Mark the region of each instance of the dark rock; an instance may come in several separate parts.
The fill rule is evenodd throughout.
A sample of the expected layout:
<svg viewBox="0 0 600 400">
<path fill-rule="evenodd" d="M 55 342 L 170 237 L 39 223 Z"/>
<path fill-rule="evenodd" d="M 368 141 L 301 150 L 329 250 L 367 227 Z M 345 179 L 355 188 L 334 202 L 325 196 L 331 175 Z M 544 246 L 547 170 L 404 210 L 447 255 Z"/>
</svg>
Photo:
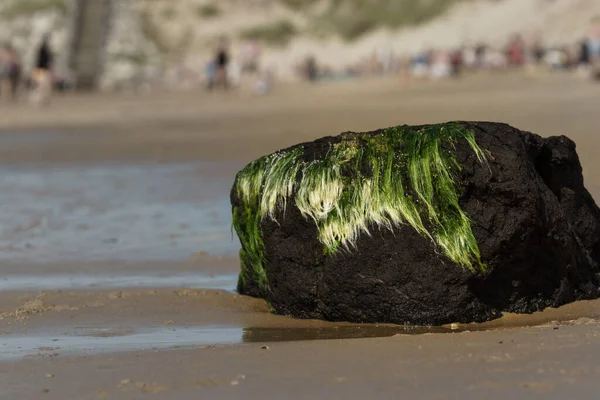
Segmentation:
<svg viewBox="0 0 600 400">
<path fill-rule="evenodd" d="M 461 122 L 458 126 L 474 133 L 477 144 L 485 153 L 487 162 L 479 162 L 467 140 L 459 140 L 452 149 L 459 166 L 454 179 L 461 209 L 469 216 L 485 272 L 465 267 L 449 258 L 438 244 L 409 225 L 396 225 L 392 230 L 370 224 L 368 234 L 361 232 L 354 246 L 330 254 L 319 239 L 316 222 L 302 215 L 290 195 L 285 212 L 279 207 L 276 221 L 264 216 L 259 224 L 262 241 L 263 277 L 252 269 L 254 261 L 248 258 L 248 241 L 242 240 L 242 271 L 238 290 L 243 294 L 265 298 L 276 313 L 298 317 L 341 321 L 410 324 L 441 324 L 453 322 L 479 322 L 499 317 L 502 312 L 529 313 L 579 300 L 599 298 L 600 211 L 584 186 L 581 167 L 573 141 L 564 136 L 545 138 L 499 123 Z M 357 140 L 360 144 L 384 131 L 363 134 L 348 133 L 300 145 L 304 163 L 326 157 L 332 145 L 345 140 Z M 231 197 L 238 234 L 248 216 L 240 211 L 248 207 L 234 186 Z M 363 176 L 371 176 L 370 165 L 355 166 Z M 296 175 L 297 182 L 303 174 L 300 170 Z M 413 131 L 428 127 L 413 127 Z M 292 151 L 296 146 L 281 152 Z"/>
</svg>

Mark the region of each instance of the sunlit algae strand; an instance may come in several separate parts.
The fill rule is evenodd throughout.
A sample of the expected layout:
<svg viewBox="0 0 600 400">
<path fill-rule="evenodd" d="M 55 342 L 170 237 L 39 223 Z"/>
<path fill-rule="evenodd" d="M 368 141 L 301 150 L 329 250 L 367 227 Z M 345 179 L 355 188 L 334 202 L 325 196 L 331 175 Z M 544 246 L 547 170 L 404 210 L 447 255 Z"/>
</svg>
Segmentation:
<svg viewBox="0 0 600 400">
<path fill-rule="evenodd" d="M 350 250 L 355 247 L 361 233 L 370 234 L 369 229 L 375 227 L 391 230 L 402 224 L 411 226 L 419 233 L 437 243 L 445 255 L 457 264 L 472 271 L 480 270 L 485 272 L 477 242 L 472 231 L 469 217 L 461 210 L 454 177 L 460 168 L 453 153 L 457 141 L 466 140 L 479 162 L 485 162 L 484 153 L 476 142 L 474 133 L 459 124 L 452 123 L 416 128 L 401 126 L 387 129 L 377 134 L 361 134 L 347 135 L 331 146 L 326 156 L 315 161 L 304 161 L 302 146 L 275 153 L 252 162 L 236 175 L 234 190 L 241 204 L 233 209 L 233 224 L 242 244 L 240 255 L 242 266 L 241 285 L 247 273 L 252 273 L 261 288 L 267 287 L 264 248 L 260 224 L 265 217 L 275 221 L 283 216 L 288 202 L 292 200 L 303 216 L 314 221 L 318 229 L 318 237 L 327 254 L 333 255 L 342 248 Z"/>
</svg>

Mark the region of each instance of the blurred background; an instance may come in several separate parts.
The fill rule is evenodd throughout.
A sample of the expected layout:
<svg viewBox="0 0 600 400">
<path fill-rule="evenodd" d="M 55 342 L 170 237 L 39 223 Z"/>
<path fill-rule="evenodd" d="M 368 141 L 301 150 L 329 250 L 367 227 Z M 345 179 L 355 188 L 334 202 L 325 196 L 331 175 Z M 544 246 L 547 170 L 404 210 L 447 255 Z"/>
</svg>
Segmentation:
<svg viewBox="0 0 600 400">
<path fill-rule="evenodd" d="M 524 68 L 531 72 L 536 69 L 560 71 L 578 69 L 584 75 L 597 47 L 599 32 L 593 33 L 592 21 L 600 12 L 600 2 L 592 0 L 66 0 L 1 0 L 0 5 L 0 40 L 15 51 L 14 57 L 21 70 L 22 83 L 27 84 L 35 69 L 43 39 L 47 36 L 53 54 L 52 79 L 57 88 L 114 90 L 163 88 L 186 89 L 207 85 L 215 78 L 214 65 L 219 47 L 224 47 L 228 54 L 227 73 L 231 86 L 241 86 L 260 93 L 269 91 L 275 80 L 340 80 L 361 77 L 401 74 L 405 78 L 449 78 L 464 71 Z M 596 42 L 588 45 L 596 34 Z"/>
</svg>

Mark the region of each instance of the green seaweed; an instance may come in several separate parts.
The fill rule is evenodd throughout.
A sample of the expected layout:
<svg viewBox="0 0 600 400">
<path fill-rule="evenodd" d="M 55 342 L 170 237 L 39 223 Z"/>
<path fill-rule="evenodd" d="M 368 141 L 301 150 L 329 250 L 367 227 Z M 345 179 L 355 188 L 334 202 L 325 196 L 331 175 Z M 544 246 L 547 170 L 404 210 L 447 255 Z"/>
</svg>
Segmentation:
<svg viewBox="0 0 600 400">
<path fill-rule="evenodd" d="M 239 204 L 233 208 L 233 224 L 241 243 L 240 257 L 242 266 L 239 285 L 244 286 L 248 276 L 252 276 L 263 289 L 268 287 L 263 240 L 260 226 L 263 219 L 268 218 L 274 221 L 284 216 L 288 201 L 292 200 L 303 216 L 312 220 L 318 228 L 318 239 L 324 245 L 323 253 L 329 257 L 341 250 L 351 251 L 355 248 L 360 234 L 370 235 L 370 229 L 376 227 L 391 230 L 400 225 L 408 225 L 437 244 L 448 258 L 457 264 L 474 272 L 478 270 L 485 272 L 477 242 L 471 229 L 471 221 L 460 207 L 455 178 L 461 168 L 454 155 L 455 145 L 460 140 L 466 141 L 479 162 L 485 162 L 484 153 L 476 142 L 474 133 L 458 123 L 448 123 L 417 128 L 405 126 L 393 127 L 376 134 L 347 135 L 331 146 L 326 156 L 310 161 L 305 161 L 303 146 L 278 152 L 254 161 L 237 174 L 234 188 Z"/>
</svg>

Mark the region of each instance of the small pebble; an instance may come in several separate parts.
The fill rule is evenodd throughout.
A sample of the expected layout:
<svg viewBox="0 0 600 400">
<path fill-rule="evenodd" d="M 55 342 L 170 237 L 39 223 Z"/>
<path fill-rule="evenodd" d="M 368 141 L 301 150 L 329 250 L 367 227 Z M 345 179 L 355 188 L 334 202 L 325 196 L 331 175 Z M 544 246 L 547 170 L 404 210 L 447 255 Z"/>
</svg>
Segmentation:
<svg viewBox="0 0 600 400">
<path fill-rule="evenodd" d="M 47 373 L 46 376 L 48 378 L 52 378 L 55 376 L 53 374 L 49 373 Z"/>
<path fill-rule="evenodd" d="M 260 348 L 263 350 L 269 350 L 269 347 L 265 345 L 264 345 Z"/>
<path fill-rule="evenodd" d="M 233 380 L 230 382 L 231 386 L 235 386 L 239 384 L 239 381 L 235 380 Z"/>
</svg>

